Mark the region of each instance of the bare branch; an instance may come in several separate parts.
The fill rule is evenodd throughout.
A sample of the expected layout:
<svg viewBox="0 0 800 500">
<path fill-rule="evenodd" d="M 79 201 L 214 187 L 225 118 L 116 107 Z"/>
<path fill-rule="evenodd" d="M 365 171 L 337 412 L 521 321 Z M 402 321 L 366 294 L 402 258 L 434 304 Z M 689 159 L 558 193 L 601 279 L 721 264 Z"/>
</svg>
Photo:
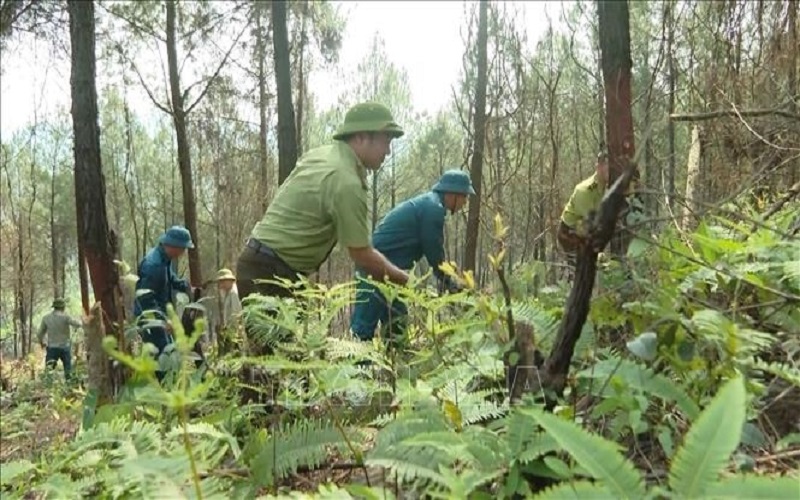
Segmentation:
<svg viewBox="0 0 800 500">
<path fill-rule="evenodd" d="M 31 1 L 27 3 L 16 0 L 16 1 L 9 0 L 0 4 L 0 38 L 5 37 L 13 28 L 14 24 L 33 6 L 35 2 Z"/>
<path fill-rule="evenodd" d="M 144 80 L 144 79 L 133 60 L 129 58 L 119 43 L 116 43 L 115 47 L 123 59 L 130 64 L 150 99 L 156 107 L 165 113 L 171 115 L 172 113 L 171 109 L 161 104 L 156 98 Z"/>
<path fill-rule="evenodd" d="M 245 25 L 234 40 L 214 73 L 208 80 L 205 87 L 195 101 L 187 108 L 185 113 L 186 115 L 190 114 L 195 107 L 196 107 L 206 94 L 210 88 L 211 84 L 216 80 L 229 57 L 239 40 L 245 32 L 247 28 L 247 25 Z"/>
<path fill-rule="evenodd" d="M 795 114 L 785 110 L 779 109 L 766 109 L 744 110 L 739 111 L 733 109 L 729 110 L 720 110 L 711 112 L 701 113 L 673 114 L 669 117 L 671 121 L 685 122 L 704 121 L 724 117 L 757 117 L 773 115 L 782 117 L 793 120 L 800 121 L 800 115 Z"/>
</svg>

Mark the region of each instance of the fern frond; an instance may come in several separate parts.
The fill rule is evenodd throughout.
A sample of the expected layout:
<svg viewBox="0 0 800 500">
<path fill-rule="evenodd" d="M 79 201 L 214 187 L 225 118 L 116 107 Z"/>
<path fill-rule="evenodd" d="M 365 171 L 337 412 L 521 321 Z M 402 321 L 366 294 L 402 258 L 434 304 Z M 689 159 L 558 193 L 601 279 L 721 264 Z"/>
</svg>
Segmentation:
<svg viewBox="0 0 800 500">
<path fill-rule="evenodd" d="M 542 427 L 550 435 L 593 477 L 599 481 L 618 498 L 634 498 L 638 499 L 644 496 L 645 490 L 643 479 L 632 463 L 620 454 L 615 444 L 599 436 L 591 434 L 573 423 L 537 409 L 520 410 L 524 415 L 528 415 Z"/>
<path fill-rule="evenodd" d="M 259 485 L 270 486 L 276 479 L 281 479 L 294 472 L 301 466 L 318 467 L 328 455 L 328 448 L 333 447 L 342 450 L 347 446 L 344 438 L 332 423 L 319 420 L 299 420 L 287 425 L 283 425 L 267 438 L 251 465 L 253 475 Z"/>
<path fill-rule="evenodd" d="M 554 314 L 542 307 L 538 304 L 530 301 L 520 302 L 512 302 L 512 313 L 515 320 L 527 323 L 533 327 L 537 344 L 543 346 L 549 346 L 559 325 L 559 321 Z"/>
<path fill-rule="evenodd" d="M 756 500 L 760 499 L 767 500 L 796 500 L 800 494 L 800 477 L 781 477 L 775 478 L 771 477 L 744 475 L 740 475 L 709 485 L 703 497 L 708 498 L 728 499 L 733 498 L 745 498 L 749 500 Z"/>
<path fill-rule="evenodd" d="M 530 417 L 516 411 L 507 417 L 506 441 L 509 446 L 510 454 L 511 458 L 522 464 L 528 463 L 551 451 L 559 449 L 559 445 L 552 436 L 539 430 L 536 425 L 531 425 L 531 421 Z"/>
<path fill-rule="evenodd" d="M 606 488 L 600 484 L 587 481 L 579 481 L 577 482 L 563 483 L 545 490 L 534 497 L 535 500 L 582 500 L 586 499 L 599 500 L 603 499 L 614 500 L 618 498 L 614 495 Z"/>
<path fill-rule="evenodd" d="M 375 446 L 367 455 L 366 464 L 370 466 L 385 467 L 397 474 L 400 480 L 411 482 L 421 479 L 442 483 L 442 476 L 438 471 L 440 465 L 450 466 L 453 462 L 451 452 L 443 450 L 442 446 L 415 446 L 406 440 L 412 440 L 421 435 L 434 435 L 438 433 L 455 435 L 449 428 L 441 412 L 437 410 L 428 409 L 402 415 L 378 432 Z"/>
<path fill-rule="evenodd" d="M 769 362 L 759 359 L 750 359 L 744 363 L 752 369 L 770 374 L 782 379 L 796 386 L 800 387 L 800 369 L 785 363 L 775 362 Z"/>
<path fill-rule="evenodd" d="M 744 380 L 741 377 L 728 381 L 698 418 L 686 435 L 683 444 L 678 450 L 672 462 L 669 477 L 669 487 L 684 498 L 695 498 L 703 496 L 709 486 L 716 481 L 731 454 L 739 444 L 746 413 L 746 396 Z"/>
</svg>

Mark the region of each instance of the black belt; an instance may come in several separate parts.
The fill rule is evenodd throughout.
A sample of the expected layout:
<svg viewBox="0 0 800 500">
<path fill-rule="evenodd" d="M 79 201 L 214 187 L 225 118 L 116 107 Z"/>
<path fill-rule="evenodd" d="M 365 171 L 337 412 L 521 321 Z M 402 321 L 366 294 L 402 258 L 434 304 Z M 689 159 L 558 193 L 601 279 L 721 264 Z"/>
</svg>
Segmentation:
<svg viewBox="0 0 800 500">
<path fill-rule="evenodd" d="M 252 249 L 256 252 L 267 256 L 280 259 L 276 253 L 269 247 L 265 245 L 258 240 L 253 238 L 249 238 L 246 243 L 247 247 Z"/>
</svg>

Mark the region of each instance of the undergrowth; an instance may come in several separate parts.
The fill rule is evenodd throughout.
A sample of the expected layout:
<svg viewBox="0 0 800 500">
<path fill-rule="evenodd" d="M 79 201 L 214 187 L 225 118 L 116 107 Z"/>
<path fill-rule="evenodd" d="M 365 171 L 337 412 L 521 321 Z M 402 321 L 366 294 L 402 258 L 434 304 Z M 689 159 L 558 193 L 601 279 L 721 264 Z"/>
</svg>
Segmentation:
<svg viewBox="0 0 800 500">
<path fill-rule="evenodd" d="M 589 320 L 576 349 L 568 388 L 553 413 L 545 412 L 539 394 L 526 394 L 521 405 L 508 406 L 502 357 L 509 346 L 502 298 L 476 289 L 470 274 L 458 274 L 467 291 L 440 297 L 422 279 L 403 289 L 380 284 L 388 296 L 399 296 L 409 304 L 410 324 L 406 341 L 390 350 L 379 336 L 371 343 L 357 342 L 330 326 L 352 297 L 352 283 L 327 287 L 305 283 L 302 312 L 298 302 L 256 298 L 246 306 L 243 320 L 251 326 L 249 337 L 239 328 L 237 344 L 267 356 L 238 352 L 211 358 L 205 375 L 195 369 L 189 355 L 195 338 L 184 337 L 178 318 L 171 317 L 178 341 L 174 352 L 156 361 L 143 349 L 127 355 L 110 342 L 107 350 L 136 374 L 115 403 L 94 409 L 80 389 L 18 382 L 13 392 L 3 394 L 3 446 L 15 446 L 47 410 L 70 416 L 76 427 L 57 441 L 40 442 L 24 456 L 4 456 L 0 476 L 3 498 L 401 498 L 416 495 L 433 498 L 797 498 L 797 430 L 800 336 L 800 240 L 785 236 L 798 211 L 796 204 L 772 216 L 770 229 L 708 217 L 693 232 L 667 231 L 658 237 L 635 239 L 625 262 L 604 261 Z M 513 271 L 513 318 L 533 326 L 538 349 L 550 351 L 563 315 L 565 286 L 531 287 L 531 275 L 544 268 L 536 263 Z M 175 375 L 161 386 L 153 375 L 159 365 Z M 42 404 L 33 394 L 47 394 Z"/>
</svg>

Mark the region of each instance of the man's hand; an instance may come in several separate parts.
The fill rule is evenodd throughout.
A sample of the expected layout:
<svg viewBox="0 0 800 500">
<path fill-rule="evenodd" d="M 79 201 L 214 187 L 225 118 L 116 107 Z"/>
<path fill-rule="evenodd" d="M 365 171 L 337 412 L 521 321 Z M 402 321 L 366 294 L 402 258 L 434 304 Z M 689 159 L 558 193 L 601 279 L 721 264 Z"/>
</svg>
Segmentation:
<svg viewBox="0 0 800 500">
<path fill-rule="evenodd" d="M 382 254 L 373 248 L 369 247 L 355 248 L 349 246 L 348 250 L 351 258 L 359 269 L 363 270 L 365 274 L 369 275 L 378 280 L 382 280 L 385 275 L 390 281 L 400 285 L 406 285 L 409 280 L 409 274 L 394 265 Z"/>
</svg>

